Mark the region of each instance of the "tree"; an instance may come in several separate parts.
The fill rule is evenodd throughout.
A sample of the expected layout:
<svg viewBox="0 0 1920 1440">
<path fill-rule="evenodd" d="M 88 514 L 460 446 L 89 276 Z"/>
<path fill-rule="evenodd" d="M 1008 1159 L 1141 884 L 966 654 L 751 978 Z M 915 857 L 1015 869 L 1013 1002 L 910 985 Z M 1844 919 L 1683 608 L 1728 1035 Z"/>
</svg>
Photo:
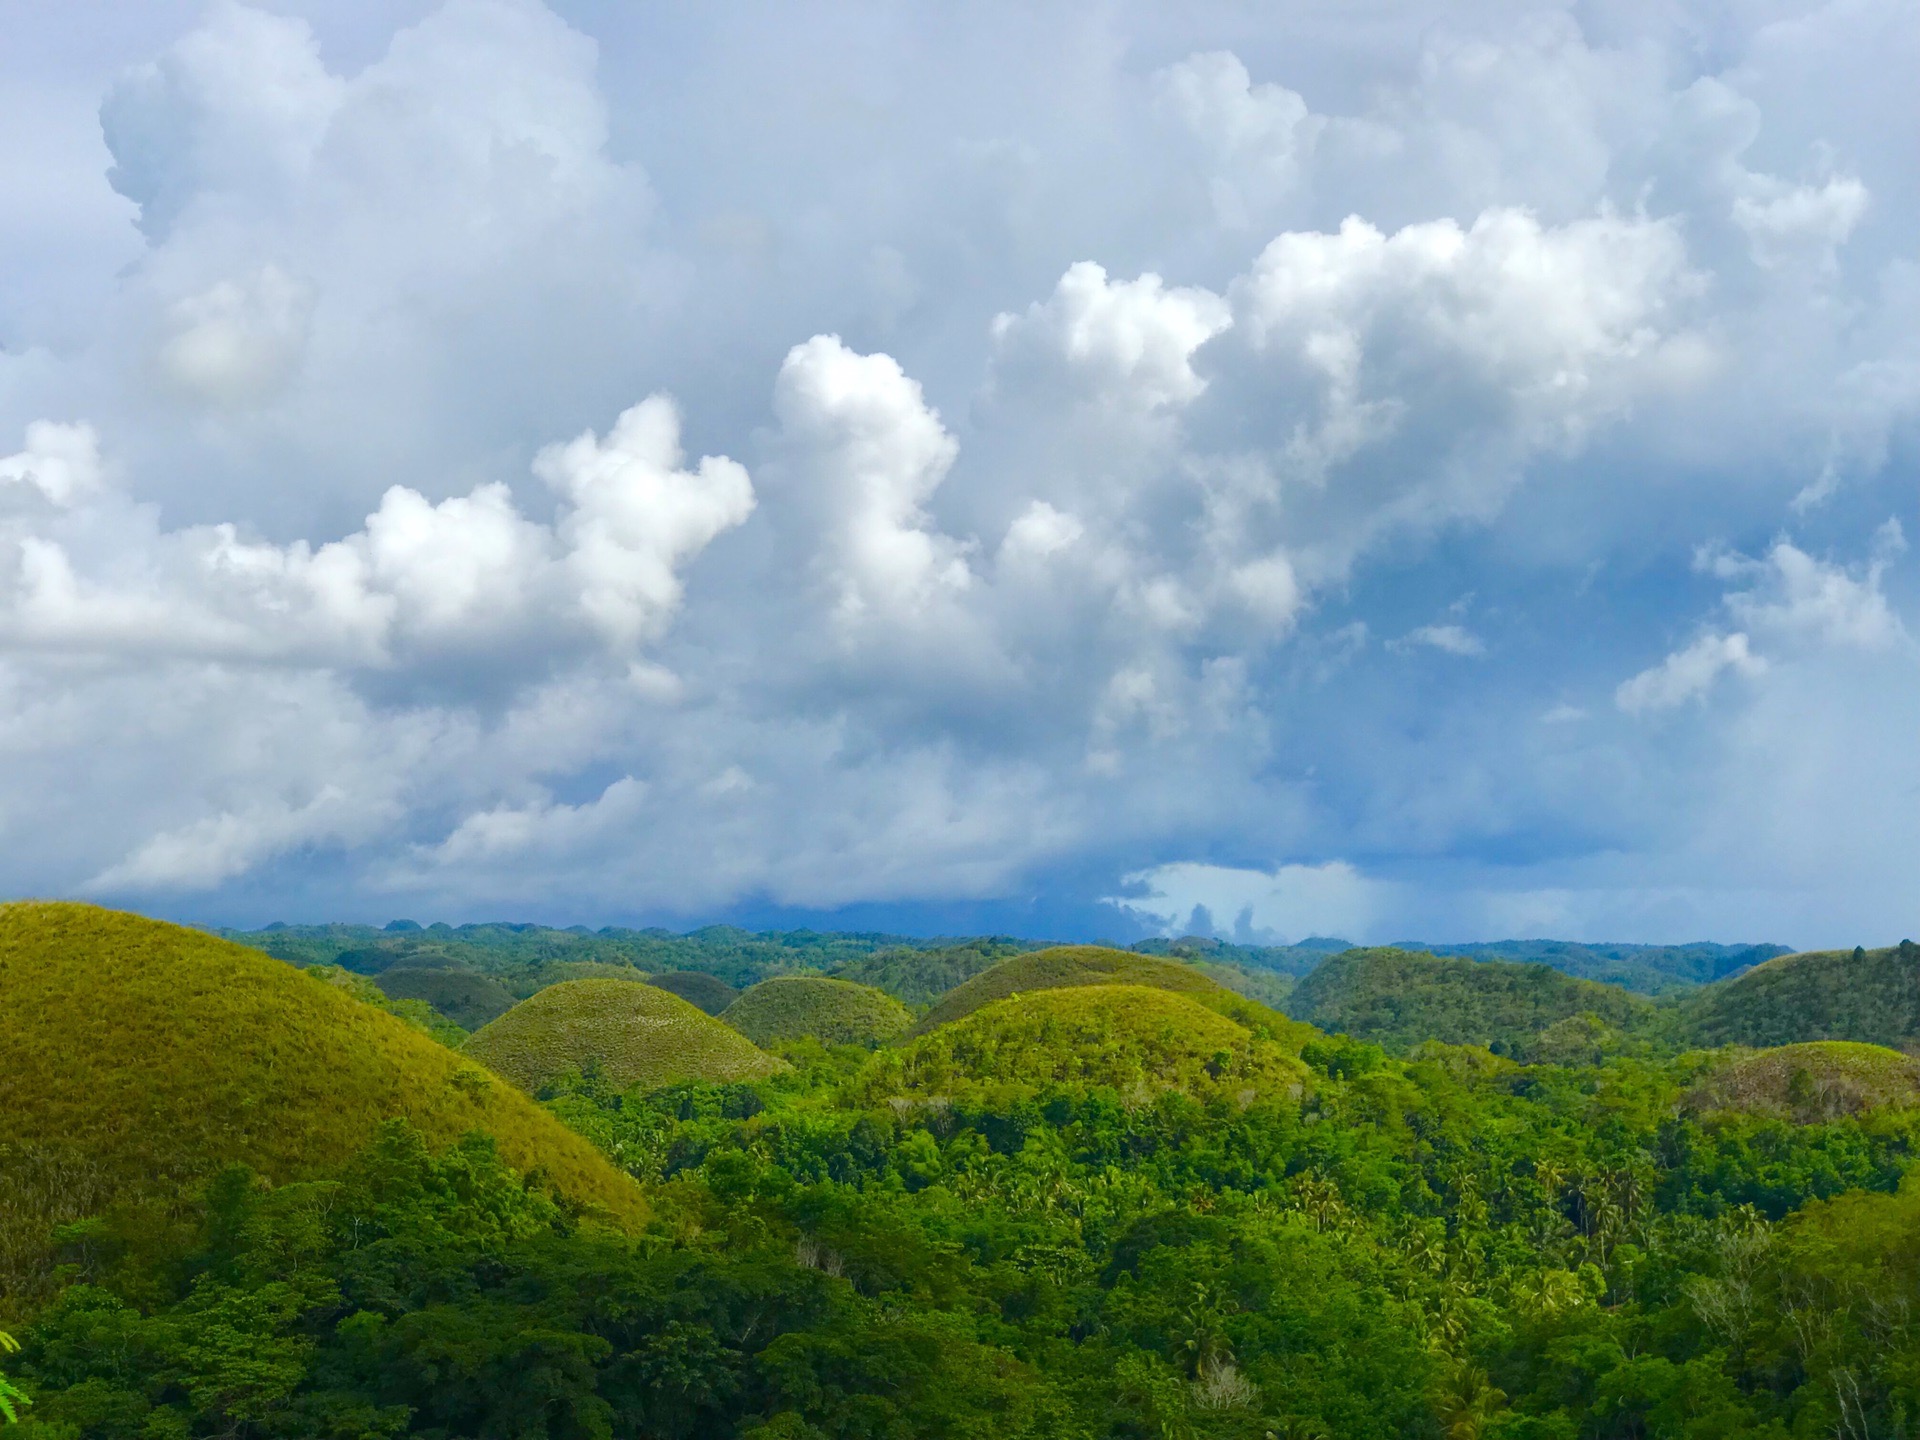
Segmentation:
<svg viewBox="0 0 1920 1440">
<path fill-rule="evenodd" d="M 29 1397 L 7 1379 L 4 1372 L 0 1372 L 0 1417 L 4 1417 L 4 1423 L 10 1425 L 18 1422 L 18 1408 L 31 1403 Z M 18 1342 L 8 1333 L 0 1331 L 0 1353 L 12 1353 L 18 1350 Z"/>
</svg>

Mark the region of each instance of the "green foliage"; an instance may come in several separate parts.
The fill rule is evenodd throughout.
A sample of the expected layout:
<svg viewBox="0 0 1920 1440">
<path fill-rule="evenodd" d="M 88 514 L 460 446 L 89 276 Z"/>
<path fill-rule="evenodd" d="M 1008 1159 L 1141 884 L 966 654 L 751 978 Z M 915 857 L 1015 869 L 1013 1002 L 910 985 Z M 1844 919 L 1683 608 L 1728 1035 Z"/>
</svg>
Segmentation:
<svg viewBox="0 0 1920 1440">
<path fill-rule="evenodd" d="M 649 1088 L 688 1078 L 722 1081 L 765 1076 L 783 1068 L 783 1062 L 763 1052 L 731 1028 L 663 989 L 616 980 L 591 979 L 567 982 L 543 989 L 470 1037 L 464 1053 L 531 1093 L 539 1093 L 570 1073 L 596 1072 L 618 1088 Z"/>
<path fill-rule="evenodd" d="M 1339 1031 L 1401 1051 L 1427 1040 L 1498 1047 L 1502 1053 L 1523 1054 L 1546 1029 L 1570 1018 L 1591 1014 L 1602 1026 L 1626 1033 L 1651 1027 L 1657 1013 L 1648 1001 L 1611 986 L 1571 978 L 1545 966 L 1443 958 L 1392 948 L 1353 950 L 1331 958 L 1296 987 L 1287 1002 L 1288 1014 L 1329 1031 Z"/>
<path fill-rule="evenodd" d="M 1884 949 L 1801 953 L 1772 960 L 1736 978 L 1701 991 L 1681 1002 L 1677 1031 L 1688 1044 L 1774 1046 L 1814 1040 L 1847 1040 L 1894 1047 L 1920 1042 L 1920 948 L 1909 943 Z"/>
<path fill-rule="evenodd" d="M 708 1015 L 718 1016 L 738 999 L 741 992 L 714 976 L 696 971 L 677 971 L 647 977 L 647 983 L 687 1001 Z"/>
<path fill-rule="evenodd" d="M 1192 965 L 1096 946 L 1065 946 L 1036 951 L 1004 960 L 948 992 L 920 1021 L 912 1032 L 917 1036 L 967 1016 L 983 1006 L 1019 993 L 1075 986 L 1149 986 L 1175 991 L 1214 993 L 1223 989 Z"/>
<path fill-rule="evenodd" d="M 514 1006 L 515 996 L 495 979 L 463 971 L 440 968 L 397 967 L 382 971 L 371 983 L 390 1000 L 423 1002 L 466 1032 L 477 1030 Z"/>
<path fill-rule="evenodd" d="M 1424 951 L 1442 956 L 1525 964 L 1545 964 L 1570 976 L 1607 983 L 1648 996 L 1670 995 L 1713 983 L 1788 952 L 1786 947 L 1771 944 L 1729 945 L 1700 942 L 1680 945 L 1594 944 L 1547 940 L 1509 940 L 1460 945 L 1402 945 L 1395 948 Z"/>
<path fill-rule="evenodd" d="M 809 1037 L 830 1045 L 850 1044 L 871 1046 L 898 1038 L 912 1025 L 913 1016 L 901 1003 L 881 991 L 844 980 L 813 976 L 788 976 L 764 981 L 748 990 L 719 1017 L 759 1046 Z"/>
<path fill-rule="evenodd" d="M 0 1422 L 10 1425 L 17 1423 L 21 1407 L 28 1405 L 32 1402 L 27 1394 L 9 1381 L 4 1373 L 0 1371 Z M 20 1346 L 11 1334 L 0 1330 L 0 1355 L 16 1354 Z"/>
<path fill-rule="evenodd" d="M 570 1201 L 633 1217 L 642 1209 L 639 1195 L 593 1151 L 518 1094 L 393 1016 L 255 952 L 196 931 L 85 905 L 22 903 L 0 907 L 0 1112 L 8 1127 L 0 1145 L 0 1307 L 15 1309 L 49 1282 L 45 1239 L 50 1229 L 121 1203 L 167 1204 L 225 1165 L 241 1162 L 280 1182 L 324 1174 L 359 1149 L 382 1121 L 400 1114 L 442 1140 L 478 1128 L 494 1135 L 514 1164 L 541 1170 Z"/>
<path fill-rule="evenodd" d="M 338 966 L 313 966 L 303 972 L 308 978 L 328 985 L 350 996 L 355 1000 L 394 1015 L 447 1047 L 457 1049 L 466 1038 L 467 1031 L 420 999 L 392 997 L 372 980 Z"/>
<path fill-rule="evenodd" d="M 1800 1044 L 1750 1053 L 1728 1052 L 1715 1060 L 1684 1101 L 1695 1111 L 1734 1110 L 1810 1123 L 1887 1108 L 1920 1107 L 1920 1059 L 1880 1046 L 1831 1041 Z"/>
</svg>

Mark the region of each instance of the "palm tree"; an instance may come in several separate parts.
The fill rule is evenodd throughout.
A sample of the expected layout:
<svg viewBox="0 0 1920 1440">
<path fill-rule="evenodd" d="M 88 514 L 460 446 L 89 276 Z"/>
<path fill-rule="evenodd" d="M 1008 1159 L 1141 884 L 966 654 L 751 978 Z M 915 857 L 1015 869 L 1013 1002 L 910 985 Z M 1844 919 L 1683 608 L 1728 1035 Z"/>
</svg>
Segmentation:
<svg viewBox="0 0 1920 1440">
<path fill-rule="evenodd" d="M 29 1397 L 9 1381 L 4 1374 L 0 1372 L 0 1415 L 7 1426 L 18 1422 L 18 1408 L 31 1403 Z M 19 1349 L 18 1342 L 8 1333 L 0 1331 L 0 1353 L 13 1353 Z"/>
</svg>

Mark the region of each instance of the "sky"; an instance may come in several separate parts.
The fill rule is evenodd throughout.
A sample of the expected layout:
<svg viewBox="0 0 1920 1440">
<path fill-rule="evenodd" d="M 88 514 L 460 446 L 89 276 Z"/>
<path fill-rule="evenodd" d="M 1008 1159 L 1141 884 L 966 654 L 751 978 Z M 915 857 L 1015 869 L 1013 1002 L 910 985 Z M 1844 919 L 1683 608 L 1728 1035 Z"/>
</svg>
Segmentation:
<svg viewBox="0 0 1920 1440">
<path fill-rule="evenodd" d="M 1902 0 L 1080 4 L 344 0 L 269 4 L 12 0 L 0 49 L 0 894 L 78 897 L 204 923 L 410 919 L 779 926 L 1125 939 L 1193 931 L 1248 942 L 1496 938 L 1878 944 L 1919 932 L 1920 526 L 1920 8 Z"/>
</svg>

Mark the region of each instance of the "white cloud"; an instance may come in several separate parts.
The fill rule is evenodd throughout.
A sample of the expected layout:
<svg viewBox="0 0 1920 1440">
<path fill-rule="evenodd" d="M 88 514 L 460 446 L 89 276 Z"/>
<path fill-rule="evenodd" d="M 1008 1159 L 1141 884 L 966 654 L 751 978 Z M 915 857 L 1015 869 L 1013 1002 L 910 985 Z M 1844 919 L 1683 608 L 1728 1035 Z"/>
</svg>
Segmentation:
<svg viewBox="0 0 1920 1440">
<path fill-rule="evenodd" d="M 1429 647 L 1455 656 L 1474 657 L 1486 654 L 1486 644 L 1480 637 L 1458 624 L 1448 623 L 1418 627 L 1397 641 L 1389 642 L 1390 647 L 1404 650 L 1417 646 Z"/>
<path fill-rule="evenodd" d="M 1369 879 L 1345 861 L 1315 865 L 1279 865 L 1272 872 L 1179 861 L 1126 875 L 1123 883 L 1143 893 L 1111 897 L 1106 902 L 1170 935 L 1200 931 L 1256 943 L 1293 943 L 1313 935 L 1358 939 L 1372 935 L 1390 902 L 1391 886 Z"/>
<path fill-rule="evenodd" d="M 1615 702 L 1622 711 L 1635 715 L 1666 710 L 1704 697 L 1722 673 L 1730 672 L 1750 677 L 1764 673 L 1767 664 L 1752 652 L 1747 634 L 1705 634 L 1685 648 L 1669 655 L 1661 664 L 1636 674 L 1616 688 Z"/>
<path fill-rule="evenodd" d="M 169 307 L 166 336 L 157 353 L 157 365 L 167 381 L 194 398 L 213 403 L 237 404 L 269 397 L 286 383 L 304 355 L 312 303 L 311 292 L 270 264 L 238 280 L 222 280 L 200 293 L 181 298 Z"/>
</svg>

